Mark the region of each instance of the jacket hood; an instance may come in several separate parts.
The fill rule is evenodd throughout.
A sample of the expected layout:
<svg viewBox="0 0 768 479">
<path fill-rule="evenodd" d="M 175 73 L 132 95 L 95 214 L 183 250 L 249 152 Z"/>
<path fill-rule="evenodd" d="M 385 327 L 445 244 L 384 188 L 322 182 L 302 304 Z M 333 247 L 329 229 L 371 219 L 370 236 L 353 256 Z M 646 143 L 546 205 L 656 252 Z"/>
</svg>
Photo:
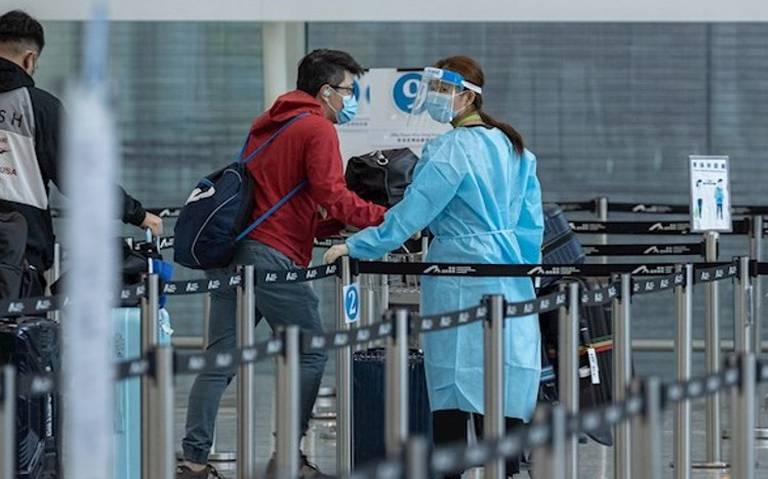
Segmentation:
<svg viewBox="0 0 768 479">
<path fill-rule="evenodd" d="M 0 58 L 0 93 L 15 90 L 24 87 L 34 87 L 34 82 L 31 76 L 26 73 L 22 68 L 15 63 L 3 58 Z"/>
</svg>

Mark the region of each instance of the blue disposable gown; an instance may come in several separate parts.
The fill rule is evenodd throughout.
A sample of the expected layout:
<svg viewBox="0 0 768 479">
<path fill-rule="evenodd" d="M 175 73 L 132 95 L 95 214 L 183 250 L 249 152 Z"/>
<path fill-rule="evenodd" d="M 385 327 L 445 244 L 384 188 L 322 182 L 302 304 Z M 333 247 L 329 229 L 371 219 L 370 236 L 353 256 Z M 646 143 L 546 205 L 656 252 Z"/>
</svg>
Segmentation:
<svg viewBox="0 0 768 479">
<path fill-rule="evenodd" d="M 539 262 L 543 230 L 540 184 L 537 178 L 535 156 L 527 150 L 521 155 L 514 150 L 510 141 L 500 130 L 481 127 L 459 127 L 427 143 L 415 170 L 413 180 L 400 203 L 389 210 L 381 226 L 366 229 L 351 237 L 347 242 L 351 256 L 360 259 L 376 259 L 395 249 L 416 232 L 428 226 L 435 237 L 426 259 L 431 262 L 514 264 L 534 264 Z M 424 336 L 425 363 L 431 410 L 456 409 L 483 414 L 483 335 L 481 323 L 474 323 L 454 329 L 429 333 Z M 540 335 L 537 315 L 506 319 L 504 337 L 505 416 L 529 421 L 535 408 L 540 375 Z M 485 294 L 503 294 L 508 302 L 528 301 L 536 295 L 530 278 L 426 277 L 422 278 L 421 311 L 425 316 L 455 311 L 478 305 Z"/>
</svg>

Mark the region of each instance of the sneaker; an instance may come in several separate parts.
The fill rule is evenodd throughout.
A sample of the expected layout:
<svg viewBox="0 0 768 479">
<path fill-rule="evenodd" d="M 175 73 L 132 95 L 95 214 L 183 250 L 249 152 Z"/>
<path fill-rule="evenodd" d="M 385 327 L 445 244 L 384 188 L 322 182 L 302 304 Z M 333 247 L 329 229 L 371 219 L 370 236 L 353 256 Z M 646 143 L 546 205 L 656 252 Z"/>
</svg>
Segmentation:
<svg viewBox="0 0 768 479">
<path fill-rule="evenodd" d="M 322 473 L 317 466 L 309 461 L 306 455 L 302 453 L 299 459 L 299 479 L 333 479 L 336 477 Z M 276 458 L 274 453 L 268 464 L 266 472 L 266 479 L 276 479 Z"/>
<path fill-rule="evenodd" d="M 177 466 L 175 479 L 225 479 L 214 467 L 209 464 L 202 470 L 198 472 L 194 472 L 187 465 L 181 465 Z"/>
</svg>

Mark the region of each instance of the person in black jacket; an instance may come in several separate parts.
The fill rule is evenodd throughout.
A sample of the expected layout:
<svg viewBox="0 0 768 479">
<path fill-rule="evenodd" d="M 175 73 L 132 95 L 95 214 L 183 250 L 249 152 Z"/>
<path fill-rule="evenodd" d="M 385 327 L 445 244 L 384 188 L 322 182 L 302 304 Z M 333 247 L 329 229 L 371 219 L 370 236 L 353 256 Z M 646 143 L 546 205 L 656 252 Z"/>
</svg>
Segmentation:
<svg viewBox="0 0 768 479">
<path fill-rule="evenodd" d="M 54 236 L 49 201 L 49 187 L 51 182 L 61 189 L 60 152 L 62 104 L 55 96 L 35 86 L 32 78 L 45 43 L 43 29 L 40 23 L 22 11 L 14 10 L 0 16 L 0 212 L 19 211 L 28 223 L 27 261 L 40 272 L 49 269 L 53 261 Z M 123 222 L 152 230 L 155 235 L 162 234 L 162 219 L 145 211 L 139 202 L 119 188 L 123 200 L 122 217 Z"/>
</svg>

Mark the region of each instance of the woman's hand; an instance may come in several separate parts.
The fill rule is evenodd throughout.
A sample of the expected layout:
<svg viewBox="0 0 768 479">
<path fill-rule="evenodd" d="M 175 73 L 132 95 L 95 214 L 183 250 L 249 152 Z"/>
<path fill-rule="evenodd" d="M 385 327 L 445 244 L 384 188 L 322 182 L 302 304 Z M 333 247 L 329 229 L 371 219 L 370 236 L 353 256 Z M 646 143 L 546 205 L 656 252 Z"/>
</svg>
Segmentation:
<svg viewBox="0 0 768 479">
<path fill-rule="evenodd" d="M 323 259 L 325 264 L 331 264 L 335 263 L 337 259 L 343 256 L 347 256 L 349 254 L 349 250 L 346 244 L 337 244 L 328 249 L 324 255 Z"/>
</svg>

